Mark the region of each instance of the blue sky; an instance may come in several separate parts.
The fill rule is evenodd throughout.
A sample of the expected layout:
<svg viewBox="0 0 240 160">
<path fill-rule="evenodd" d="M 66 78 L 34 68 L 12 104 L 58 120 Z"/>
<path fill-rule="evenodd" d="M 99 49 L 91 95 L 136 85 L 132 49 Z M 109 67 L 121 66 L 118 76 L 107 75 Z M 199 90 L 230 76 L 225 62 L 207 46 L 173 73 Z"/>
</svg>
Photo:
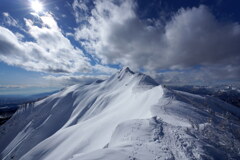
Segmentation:
<svg viewBox="0 0 240 160">
<path fill-rule="evenodd" d="M 235 0 L 130 0 L 57 0 L 52 1 L 42 0 L 16 0 L 12 1 L 6 0 L 1 0 L 0 13 L 0 94 L 27 94 L 52 90 L 74 84 L 93 80 L 97 78 L 103 79 L 114 73 L 123 66 L 128 66 L 135 71 L 143 71 L 157 79 L 160 83 L 169 84 L 196 84 L 200 85 L 219 84 L 239 84 L 240 70 L 239 62 L 240 58 L 240 19 L 239 2 Z M 33 3 L 39 5 L 34 9 Z"/>
</svg>

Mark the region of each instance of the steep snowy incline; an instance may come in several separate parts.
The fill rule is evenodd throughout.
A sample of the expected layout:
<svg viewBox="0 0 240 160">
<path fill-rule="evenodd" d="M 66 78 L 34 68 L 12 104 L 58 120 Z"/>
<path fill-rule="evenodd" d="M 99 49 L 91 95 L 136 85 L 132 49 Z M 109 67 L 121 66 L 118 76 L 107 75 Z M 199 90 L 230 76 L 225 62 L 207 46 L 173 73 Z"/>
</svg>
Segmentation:
<svg viewBox="0 0 240 160">
<path fill-rule="evenodd" d="M 83 151 L 90 151 L 104 147 L 108 143 L 115 128 L 119 123 L 129 119 L 151 117 L 150 107 L 156 103 L 163 93 L 161 86 L 155 86 L 156 82 L 146 75 L 135 73 L 126 68 L 101 83 L 96 82 L 91 84 L 82 86 L 78 85 L 72 86 L 43 100 L 39 101 L 31 107 L 20 109 L 3 127 L 4 132 L 1 135 L 1 155 L 7 159 L 13 157 L 17 159 L 24 155 L 31 149 L 35 147 L 28 155 L 33 155 L 39 158 L 45 158 L 55 156 L 59 159 L 66 159 L 76 152 Z M 49 150 L 44 154 L 38 154 L 44 150 Z M 58 152 L 64 150 L 66 152 Z"/>
<path fill-rule="evenodd" d="M 202 160 L 210 159 L 223 160 L 229 159 L 234 160 L 238 160 L 240 157 L 240 129 L 239 110 L 238 108 L 211 97 L 204 97 L 172 90 L 164 89 L 164 94 L 157 104 L 151 107 L 152 113 L 152 118 L 129 120 L 119 124 L 115 130 L 108 145 L 104 148 L 88 153 L 75 154 L 71 160 L 104 160 L 108 159 L 127 160 L 162 160 L 177 159 L 186 160 L 190 159 L 193 160 L 197 159 Z"/>
<path fill-rule="evenodd" d="M 75 85 L 67 88 L 47 98 L 20 110 L 5 124 L 0 129 L 0 149 L 1 155 L 0 159 L 20 159 L 24 160 L 35 159 L 40 159 L 49 160 L 53 159 L 64 160 L 70 159 L 77 160 L 107 160 L 111 159 L 122 160 L 135 160 L 178 159 L 240 159 L 240 111 L 239 109 L 220 100 L 167 89 L 158 84 L 149 76 L 139 73 L 134 73 L 129 68 L 125 68 L 120 71 L 105 81 L 97 81 L 93 83 L 84 85 Z"/>
</svg>

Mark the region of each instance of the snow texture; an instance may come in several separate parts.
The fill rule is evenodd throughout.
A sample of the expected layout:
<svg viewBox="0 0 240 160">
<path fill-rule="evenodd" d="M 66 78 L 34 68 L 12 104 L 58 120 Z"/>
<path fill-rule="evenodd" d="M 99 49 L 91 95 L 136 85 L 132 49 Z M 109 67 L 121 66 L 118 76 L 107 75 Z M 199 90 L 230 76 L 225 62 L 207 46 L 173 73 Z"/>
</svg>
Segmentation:
<svg viewBox="0 0 240 160">
<path fill-rule="evenodd" d="M 125 68 L 104 81 L 97 81 L 87 85 L 74 85 L 63 90 L 35 103 L 32 103 L 19 109 L 10 120 L 0 127 L 0 159 L 7 160 L 13 159 L 20 160 L 40 159 L 49 160 L 55 159 L 62 160 L 108 160 L 112 159 L 119 160 L 170 160 L 179 159 L 183 160 L 188 159 L 216 159 L 220 160 L 224 159 L 240 159 L 240 110 L 237 108 L 218 99 L 209 96 L 205 97 L 168 89 L 159 85 L 149 76 L 139 73 L 134 73 L 129 68 Z"/>
</svg>

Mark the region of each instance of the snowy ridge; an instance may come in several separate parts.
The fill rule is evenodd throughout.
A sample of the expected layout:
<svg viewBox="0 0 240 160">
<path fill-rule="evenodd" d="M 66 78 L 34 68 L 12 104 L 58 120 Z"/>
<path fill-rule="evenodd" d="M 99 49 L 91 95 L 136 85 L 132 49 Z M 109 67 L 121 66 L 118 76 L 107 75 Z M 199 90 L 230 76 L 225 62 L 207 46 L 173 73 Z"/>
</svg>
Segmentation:
<svg viewBox="0 0 240 160">
<path fill-rule="evenodd" d="M 149 76 L 139 73 L 135 73 L 128 68 L 125 68 L 120 71 L 105 81 L 97 81 L 87 85 L 74 85 L 18 111 L 11 119 L 0 128 L 0 159 L 20 159 L 24 160 L 35 159 L 42 159 L 49 160 L 53 159 L 64 160 L 68 159 L 79 160 L 109 159 L 126 160 L 182 159 L 240 159 L 240 113 L 239 109 L 231 105 L 210 97 L 204 97 L 177 91 L 167 89 L 158 84 Z"/>
</svg>

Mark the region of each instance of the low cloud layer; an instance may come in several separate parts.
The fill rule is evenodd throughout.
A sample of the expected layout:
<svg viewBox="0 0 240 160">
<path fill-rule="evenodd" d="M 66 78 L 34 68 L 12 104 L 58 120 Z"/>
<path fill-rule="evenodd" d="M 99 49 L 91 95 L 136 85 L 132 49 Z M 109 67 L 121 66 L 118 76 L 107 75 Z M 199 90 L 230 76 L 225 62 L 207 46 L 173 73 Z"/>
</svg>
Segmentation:
<svg viewBox="0 0 240 160">
<path fill-rule="evenodd" d="M 91 10 L 91 14 L 88 18 L 88 24 L 82 25 L 76 30 L 75 37 L 89 52 L 91 52 L 101 59 L 103 63 L 108 63 L 113 62 L 118 63 L 136 68 L 144 68 L 149 70 L 168 69 L 180 69 L 202 65 L 206 66 L 211 65 L 225 66 L 226 65 L 233 65 L 238 66 L 240 58 L 240 24 L 232 22 L 219 22 L 206 6 L 202 6 L 184 9 L 180 9 L 167 23 L 161 23 L 161 18 L 157 19 L 140 19 L 136 13 L 136 4 L 132 1 L 128 0 L 124 0 L 117 3 L 113 1 L 104 1 L 100 0 L 95 2 L 95 8 Z"/>
<path fill-rule="evenodd" d="M 50 75 L 48 76 L 42 77 L 47 80 L 50 85 L 51 83 L 55 85 L 58 84 L 60 86 L 68 86 L 76 84 L 84 84 L 89 82 L 93 82 L 97 80 L 103 80 L 109 77 L 110 76 L 104 75 L 71 75 L 73 76 L 69 75 L 65 75 L 57 76 Z"/>
<path fill-rule="evenodd" d="M 219 85 L 223 84 L 240 85 L 239 81 L 240 75 L 239 77 L 240 69 L 238 66 L 234 66 L 228 65 L 226 66 L 219 66 L 203 67 L 196 69 L 188 69 L 176 71 L 165 72 L 155 73 L 157 72 L 147 73 L 149 74 L 157 80 L 160 84 L 177 85 Z"/>
</svg>

